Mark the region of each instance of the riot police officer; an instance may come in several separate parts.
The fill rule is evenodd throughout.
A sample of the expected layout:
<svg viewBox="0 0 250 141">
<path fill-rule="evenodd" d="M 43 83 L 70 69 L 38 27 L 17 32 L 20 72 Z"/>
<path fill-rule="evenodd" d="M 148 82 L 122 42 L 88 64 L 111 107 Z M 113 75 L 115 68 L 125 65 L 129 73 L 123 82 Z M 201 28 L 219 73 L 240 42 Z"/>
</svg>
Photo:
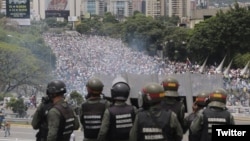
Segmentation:
<svg viewBox="0 0 250 141">
<path fill-rule="evenodd" d="M 235 123 L 233 115 L 228 111 L 226 107 L 227 93 L 223 88 L 217 88 L 219 89 L 215 89 L 212 93 L 209 94 L 209 102 L 206 109 L 194 119 L 190 127 L 192 134 L 197 134 L 201 133 L 201 137 L 200 141 L 213 141 L 211 140 L 212 130 L 212 125 L 219 125 L 217 124 L 226 125 L 234 125 Z"/>
<path fill-rule="evenodd" d="M 162 102 L 162 107 L 166 110 L 171 110 L 176 113 L 178 119 L 180 123 L 182 128 L 183 128 L 185 112 L 185 107 L 184 103 L 180 100 L 178 91 L 179 85 L 179 84 L 178 80 L 172 77 L 168 77 L 164 79 L 161 84 L 163 86 L 165 93 L 165 97 L 163 101 Z"/>
<path fill-rule="evenodd" d="M 106 141 L 104 140 L 113 141 L 129 141 L 129 134 L 131 127 L 132 127 L 136 112 L 137 108 L 133 106 L 126 103 L 130 93 L 130 86 L 125 82 L 118 82 L 114 84 L 113 85 L 111 89 L 111 97 L 113 101 L 113 102 L 112 106 L 107 109 L 106 110 L 104 114 L 102 123 L 100 131 L 98 137 L 98 141 Z"/>
<path fill-rule="evenodd" d="M 53 102 L 53 106 L 49 111 L 47 116 L 48 126 L 48 132 L 47 141 L 69 141 L 70 137 L 74 130 L 77 130 L 79 127 L 79 122 L 78 118 L 75 113 L 75 112 L 71 106 L 64 100 L 64 95 L 66 92 L 66 86 L 64 82 L 60 80 L 56 80 L 49 82 L 47 88 L 47 92 L 46 92 L 48 96 L 52 101 Z"/>
<path fill-rule="evenodd" d="M 189 131 L 189 136 L 188 134 L 189 141 L 200 141 L 201 133 L 196 134 L 192 134 L 192 131 L 190 131 L 190 126 L 192 122 L 197 116 L 199 114 L 201 114 L 204 109 L 207 105 L 208 104 L 208 100 L 209 92 L 205 91 L 202 91 L 198 93 L 196 97 L 194 103 L 193 101 L 192 109 L 193 109 L 192 113 L 191 113 L 184 118 L 184 127 L 183 131 L 185 134 L 188 129 Z"/>
<path fill-rule="evenodd" d="M 80 115 L 80 121 L 83 129 L 84 137 L 84 141 L 96 141 L 98 136 L 99 131 L 100 129 L 103 116 L 104 112 L 110 105 L 110 103 L 105 99 L 101 98 L 101 96 L 103 89 L 104 86 L 101 80 L 97 78 L 93 77 L 94 78 L 89 79 L 86 85 L 87 90 L 88 94 L 86 101 L 81 105 L 80 112 L 79 117 Z"/>
<path fill-rule="evenodd" d="M 142 89 L 141 94 L 142 103 L 139 105 L 143 105 L 144 102 L 149 107 L 144 109 L 137 113 L 133 126 L 131 129 L 130 134 L 130 140 L 128 141 L 144 141 L 148 140 L 161 141 L 165 140 L 172 141 L 181 141 L 183 136 L 183 131 L 175 113 L 169 110 L 169 111 L 162 109 L 161 105 L 161 101 L 163 100 L 165 95 L 163 87 L 159 84 L 155 83 L 149 83 Z"/>
<path fill-rule="evenodd" d="M 43 97 L 41 103 L 37 108 L 33 116 L 31 126 L 32 124 L 33 129 L 38 130 L 38 131 L 36 135 L 36 141 L 46 141 L 47 136 L 48 132 L 48 128 L 47 117 L 48 112 L 53 105 L 52 100 L 47 96 Z"/>
</svg>

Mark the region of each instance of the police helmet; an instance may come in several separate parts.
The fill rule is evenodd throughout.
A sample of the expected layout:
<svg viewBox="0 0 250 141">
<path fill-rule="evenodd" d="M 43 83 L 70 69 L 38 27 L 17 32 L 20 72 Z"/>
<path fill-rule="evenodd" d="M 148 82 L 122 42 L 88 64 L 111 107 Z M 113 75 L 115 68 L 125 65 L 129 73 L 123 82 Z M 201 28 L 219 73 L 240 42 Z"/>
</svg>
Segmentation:
<svg viewBox="0 0 250 141">
<path fill-rule="evenodd" d="M 180 95 L 178 94 L 179 82 L 178 83 L 177 79 L 171 77 L 167 77 L 169 78 L 164 79 L 161 84 L 163 87 L 165 92 L 165 96 L 168 97 L 177 97 Z"/>
<path fill-rule="evenodd" d="M 111 89 L 111 95 L 112 99 L 117 100 L 127 100 L 128 97 L 130 93 L 130 88 L 128 84 L 124 82 L 118 82 L 114 84 Z"/>
<path fill-rule="evenodd" d="M 209 94 L 209 106 L 219 107 L 224 108 L 226 107 L 227 94 L 226 90 L 222 88 L 217 88 L 219 89 L 215 89 L 212 93 Z"/>
<path fill-rule="evenodd" d="M 65 83 L 63 81 L 59 80 L 55 80 L 53 81 L 52 81 L 48 83 L 46 92 L 49 97 L 52 97 L 58 95 L 62 95 L 66 93 L 67 92 Z"/>
<path fill-rule="evenodd" d="M 203 91 L 201 92 L 199 92 L 196 97 L 195 99 L 195 103 L 199 106 L 203 106 L 201 107 L 207 106 L 209 94 L 209 92 Z"/>
<path fill-rule="evenodd" d="M 87 82 L 86 86 L 88 90 L 88 92 L 92 93 L 93 94 L 101 94 L 103 90 L 104 85 L 103 84 L 101 80 L 97 78 L 92 78 Z"/>
<path fill-rule="evenodd" d="M 163 100 L 165 96 L 163 87 L 159 84 L 152 82 L 144 86 L 140 93 L 140 94 L 142 97 L 142 101 L 139 101 L 137 102 L 141 105 L 143 105 L 139 103 L 141 102 L 151 105 L 157 103 L 158 103 L 162 100 Z M 138 99 L 140 100 L 140 98 Z"/>
</svg>

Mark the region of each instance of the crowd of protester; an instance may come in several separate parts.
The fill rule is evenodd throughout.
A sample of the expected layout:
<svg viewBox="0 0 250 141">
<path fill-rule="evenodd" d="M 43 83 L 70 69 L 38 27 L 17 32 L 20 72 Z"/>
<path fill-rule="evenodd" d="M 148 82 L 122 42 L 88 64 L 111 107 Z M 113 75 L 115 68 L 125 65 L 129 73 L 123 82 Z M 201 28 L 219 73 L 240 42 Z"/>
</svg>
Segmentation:
<svg viewBox="0 0 250 141">
<path fill-rule="evenodd" d="M 145 52 L 139 52 L 128 47 L 120 40 L 102 36 L 88 36 L 79 34 L 75 32 L 65 33 L 60 34 L 52 33 L 45 33 L 43 36 L 46 42 L 52 49 L 57 58 L 56 68 L 54 72 L 55 75 L 58 79 L 65 80 L 70 90 L 77 90 L 84 93 L 85 84 L 90 77 L 96 74 L 105 74 L 114 76 L 125 72 L 137 74 L 175 74 L 177 73 L 182 74 L 188 71 L 195 73 L 199 73 L 200 65 L 196 63 L 192 63 L 191 61 L 183 62 L 164 61 L 157 57 L 148 56 Z M 230 102 L 232 105 L 243 104 L 246 102 L 246 95 L 249 96 L 250 86 L 249 78 L 242 78 L 240 75 L 240 69 L 231 69 L 228 76 L 225 77 L 224 85 L 226 89 L 231 90 Z M 216 73 L 216 66 L 206 66 L 204 73 L 204 75 L 212 75 Z M 244 89 L 246 94 L 234 94 L 235 91 L 241 91 L 238 93 L 244 93 Z"/>
</svg>

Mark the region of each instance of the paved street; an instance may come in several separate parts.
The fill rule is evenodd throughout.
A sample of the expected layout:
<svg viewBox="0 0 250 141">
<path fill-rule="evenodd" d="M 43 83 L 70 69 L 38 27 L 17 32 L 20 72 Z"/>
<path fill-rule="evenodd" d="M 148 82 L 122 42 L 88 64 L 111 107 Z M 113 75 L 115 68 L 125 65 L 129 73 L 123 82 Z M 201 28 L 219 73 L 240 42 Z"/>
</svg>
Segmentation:
<svg viewBox="0 0 250 141">
<path fill-rule="evenodd" d="M 4 137 L 4 132 L 1 128 L 0 131 L 0 141 L 35 141 L 35 137 L 36 131 L 35 129 L 34 131 L 30 125 L 20 125 L 12 124 L 11 129 L 11 136 L 8 137 Z M 250 118 L 246 119 L 245 117 L 244 119 L 236 118 L 236 124 L 250 125 Z M 76 141 L 82 141 L 83 139 L 83 133 L 79 130 L 77 131 L 74 132 L 74 133 L 76 136 Z M 188 141 L 187 139 L 187 135 L 185 135 L 183 139 L 183 141 Z"/>
<path fill-rule="evenodd" d="M 4 132 L 1 128 L 0 131 L 0 141 L 34 141 L 36 140 L 35 135 L 37 131 L 32 129 L 30 125 L 21 126 L 19 125 L 12 125 L 11 130 L 11 135 L 8 137 L 4 137 Z M 74 133 L 76 136 L 76 141 L 81 141 L 83 140 L 83 136 L 81 132 L 79 131 L 75 131 Z"/>
<path fill-rule="evenodd" d="M 36 138 L 35 137 L 37 131 L 32 129 L 31 125 L 24 125 L 12 124 L 11 127 L 11 136 L 7 137 L 4 137 L 4 133 L 3 129 L 0 129 L 0 141 L 35 141 Z M 235 116 L 235 118 L 236 124 L 243 125 L 250 125 L 250 117 L 239 117 Z M 82 141 L 83 139 L 83 133 L 79 130 L 77 131 L 74 132 L 74 133 L 76 137 L 76 141 Z M 34 113 L 35 109 L 30 109 L 29 111 L 28 109 L 28 114 L 32 115 Z M 187 136 L 187 135 L 188 134 L 184 135 L 183 141 L 188 141 Z M 10 112 L 9 110 L 8 112 Z"/>
</svg>

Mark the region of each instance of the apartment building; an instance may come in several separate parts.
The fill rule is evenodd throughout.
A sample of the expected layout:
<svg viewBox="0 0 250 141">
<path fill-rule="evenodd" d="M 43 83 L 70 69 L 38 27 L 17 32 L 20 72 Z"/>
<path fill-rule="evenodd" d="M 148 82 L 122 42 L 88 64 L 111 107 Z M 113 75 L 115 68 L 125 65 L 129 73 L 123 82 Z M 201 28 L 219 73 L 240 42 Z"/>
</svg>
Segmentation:
<svg viewBox="0 0 250 141">
<path fill-rule="evenodd" d="M 98 15 L 102 16 L 104 15 L 106 11 L 106 7 L 107 3 L 105 0 L 82 0 L 81 3 L 81 15 L 85 15 L 83 16 L 90 15 Z"/>
<path fill-rule="evenodd" d="M 132 0 L 108 0 L 107 5 L 107 12 L 111 12 L 116 18 L 120 20 L 124 18 L 124 17 L 128 17 L 133 15 L 133 9 Z"/>
<path fill-rule="evenodd" d="M 6 0 L 0 0 L 0 12 L 2 13 L 6 13 Z"/>
<path fill-rule="evenodd" d="M 142 7 L 143 3 L 142 5 L 143 0 L 132 0 L 132 7 L 133 11 L 137 11 L 142 12 Z"/>
<path fill-rule="evenodd" d="M 157 16 L 161 16 L 162 15 L 161 13 L 162 9 L 163 5 L 162 7 L 162 1 L 164 0 L 146 0 L 146 4 L 145 7 L 146 5 L 145 11 L 146 9 L 145 14 L 146 16 L 157 17 Z"/>
<path fill-rule="evenodd" d="M 71 17 L 75 17 L 73 16 L 79 17 L 81 13 L 80 14 L 81 4 L 81 0 L 60 0 L 62 1 L 54 0 L 33 0 L 33 11 L 35 16 L 39 18 L 37 19 L 44 19 L 48 17 L 61 17 L 68 18 L 69 16 Z"/>
<path fill-rule="evenodd" d="M 191 14 L 189 14 L 190 6 L 190 0 L 169 0 L 169 11 L 168 16 L 179 16 L 180 18 L 183 17 L 187 17 Z"/>
</svg>

